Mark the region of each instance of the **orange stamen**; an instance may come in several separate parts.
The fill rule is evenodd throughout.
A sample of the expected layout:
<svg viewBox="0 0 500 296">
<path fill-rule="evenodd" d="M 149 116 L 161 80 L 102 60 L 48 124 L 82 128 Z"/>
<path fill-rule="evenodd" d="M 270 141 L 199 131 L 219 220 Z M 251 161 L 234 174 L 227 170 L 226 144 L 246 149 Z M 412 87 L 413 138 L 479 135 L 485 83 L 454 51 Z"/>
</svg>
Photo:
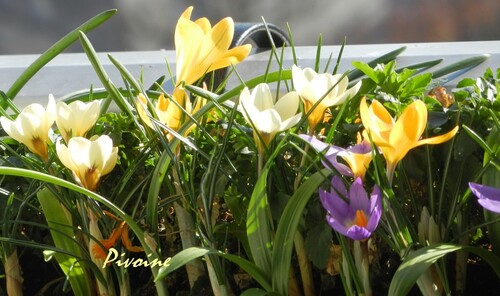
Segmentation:
<svg viewBox="0 0 500 296">
<path fill-rule="evenodd" d="M 365 214 L 363 210 L 358 210 L 357 209 L 355 218 L 354 222 L 354 226 L 355 225 L 362 227 L 366 227 L 367 225 L 367 220 Z"/>
</svg>

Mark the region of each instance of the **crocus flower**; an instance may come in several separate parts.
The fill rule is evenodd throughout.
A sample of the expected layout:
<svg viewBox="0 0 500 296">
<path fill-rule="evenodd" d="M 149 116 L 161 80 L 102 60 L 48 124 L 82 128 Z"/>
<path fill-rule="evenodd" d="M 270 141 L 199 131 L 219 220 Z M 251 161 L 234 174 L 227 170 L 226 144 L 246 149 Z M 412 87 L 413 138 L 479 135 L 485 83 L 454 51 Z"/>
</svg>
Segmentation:
<svg viewBox="0 0 500 296">
<path fill-rule="evenodd" d="M 372 149 L 371 145 L 368 141 L 364 140 L 362 142 L 342 151 L 338 152 L 338 156 L 342 157 L 349 166 L 353 174 L 354 178 L 358 178 L 364 179 L 367 169 L 369 165 L 372 160 Z"/>
<path fill-rule="evenodd" d="M 56 151 L 63 165 L 72 171 L 77 182 L 83 187 L 90 190 L 95 191 L 99 182 L 101 177 L 111 172 L 115 165 L 117 160 L 118 147 L 113 147 L 112 139 L 107 135 L 103 135 L 99 137 L 94 136 L 91 140 L 81 137 L 71 137 L 67 146 L 59 142 L 56 145 Z"/>
<path fill-rule="evenodd" d="M 359 90 L 361 86 L 361 82 L 359 82 L 354 86 L 349 89 L 347 89 L 349 83 L 348 78 L 339 74 L 334 75 L 327 73 L 318 74 L 312 68 L 306 68 L 302 70 L 298 67 L 294 65 L 292 67 L 292 77 L 294 87 L 301 97 L 304 103 L 304 110 L 306 114 L 310 112 L 311 109 L 316 102 L 321 101 L 309 115 L 308 119 L 311 130 L 314 130 L 317 124 L 322 121 L 327 108 L 342 104 L 347 99 L 354 96 Z"/>
<path fill-rule="evenodd" d="M 296 92 L 290 92 L 281 97 L 277 102 L 272 95 L 268 85 L 263 82 L 254 88 L 251 93 L 246 86 L 240 95 L 240 99 L 243 109 L 243 114 L 245 118 L 254 128 L 254 138 L 258 146 L 259 151 L 269 144 L 276 134 L 290 128 L 301 120 L 301 114 L 297 113 L 299 105 L 299 98 Z"/>
<path fill-rule="evenodd" d="M 14 121 L 2 116 L 0 120 L 2 127 L 8 135 L 17 141 L 26 145 L 29 150 L 40 157 L 47 162 L 48 156 L 48 151 L 47 144 L 49 140 L 48 133 L 55 120 L 56 109 L 54 97 L 49 94 L 49 101 L 46 108 L 37 103 L 29 105 L 23 109 Z"/>
<path fill-rule="evenodd" d="M 331 188 L 330 192 L 320 189 L 319 194 L 321 203 L 327 211 L 327 221 L 334 230 L 354 240 L 363 240 L 368 239 L 377 227 L 381 217 L 382 209 L 382 195 L 380 189 L 375 185 L 369 198 L 363 186 L 362 180 L 358 177 L 348 191 L 340 178 L 335 175 L 331 182 Z"/>
<path fill-rule="evenodd" d="M 392 182 L 392 178 L 397 164 L 401 161 L 410 150 L 416 147 L 427 144 L 439 144 L 449 140 L 458 132 L 458 125 L 446 134 L 426 139 L 421 139 L 427 123 L 427 110 L 425 104 L 418 100 L 408 105 L 396 122 L 382 104 L 374 100 L 369 108 L 364 97 L 361 102 L 360 109 L 361 119 L 366 133 L 365 138 L 370 139 L 382 152 L 387 164 L 387 175 L 390 182 Z"/>
<path fill-rule="evenodd" d="M 93 127 L 99 117 L 100 109 L 100 100 L 95 100 L 87 103 L 80 101 L 75 101 L 69 104 L 61 101 L 56 104 L 56 124 L 65 142 L 68 143 L 70 137 L 84 137 L 89 130 Z"/>
<path fill-rule="evenodd" d="M 185 113 L 192 114 L 196 113 L 206 102 L 206 100 L 202 98 L 198 98 L 194 106 L 189 99 L 185 89 L 179 88 L 175 88 L 172 98 L 168 98 L 163 94 L 161 94 L 154 104 L 154 108 L 158 121 L 162 124 L 175 131 L 178 131 L 187 118 Z M 139 94 L 136 101 L 137 110 L 140 117 L 149 127 L 154 128 L 154 127 L 150 119 L 145 110 L 147 103 L 147 99 L 143 94 Z M 193 126 L 187 130 L 186 135 L 194 128 L 194 123 Z M 172 136 L 168 134 L 167 136 L 170 140 Z M 172 102 L 173 99 L 176 103 Z M 184 110 L 179 107 L 180 105 Z"/>
<path fill-rule="evenodd" d="M 492 212 L 500 213 L 500 188 L 493 187 L 470 182 L 469 187 L 472 192 L 478 199 L 478 203 L 484 208 Z"/>
<path fill-rule="evenodd" d="M 340 174 L 347 176 L 352 176 L 355 178 L 359 178 L 364 179 L 366 171 L 372 159 L 371 147 L 370 143 L 364 140 L 364 141 L 347 149 L 333 145 L 330 145 L 309 135 L 298 135 L 305 140 L 318 152 L 324 152 L 324 157 L 327 162 L 323 161 L 324 167 L 329 167 L 333 166 Z M 342 157 L 348 166 L 338 161 L 338 157 Z"/>
<path fill-rule="evenodd" d="M 99 240 L 104 249 L 98 244 L 93 244 L 92 251 L 94 256 L 99 259 L 105 259 L 107 256 L 107 251 L 115 245 L 121 239 L 123 245 L 128 251 L 133 252 L 144 252 L 143 248 L 138 246 L 133 246 L 128 234 L 128 226 L 125 221 L 121 221 L 116 228 L 114 228 L 108 239 Z"/>
<path fill-rule="evenodd" d="M 175 31 L 176 71 L 176 77 L 177 85 L 182 82 L 189 85 L 194 83 L 208 72 L 234 65 L 242 61 L 250 53 L 251 45 L 244 45 L 229 49 L 234 35 L 234 21 L 229 17 L 225 18 L 212 27 L 208 19 L 204 18 L 200 18 L 195 21 L 190 20 L 193 7 L 188 7 L 183 13 L 179 19 Z"/>
</svg>

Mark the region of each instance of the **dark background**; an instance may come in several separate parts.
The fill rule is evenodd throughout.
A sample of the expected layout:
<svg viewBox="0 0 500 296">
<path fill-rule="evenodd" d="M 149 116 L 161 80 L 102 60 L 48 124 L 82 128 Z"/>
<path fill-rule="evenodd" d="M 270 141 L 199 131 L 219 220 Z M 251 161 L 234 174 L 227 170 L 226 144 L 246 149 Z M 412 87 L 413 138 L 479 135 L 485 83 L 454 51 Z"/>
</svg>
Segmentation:
<svg viewBox="0 0 500 296">
<path fill-rule="evenodd" d="M 97 51 L 126 51 L 172 49 L 173 45 L 173 32 L 178 17 L 187 6 L 194 5 L 193 18 L 206 16 L 214 23 L 226 16 L 231 16 L 235 21 L 248 22 L 261 22 L 263 17 L 268 22 L 279 26 L 286 31 L 286 23 L 290 25 L 296 45 L 316 45 L 319 33 L 323 35 L 324 45 L 338 45 L 346 36 L 348 44 L 426 42 L 447 41 L 467 41 L 500 40 L 500 1 L 496 0 L 317 0 L 199 0 L 88 0 L 84 1 L 64 0 L 0 0 L 0 54 L 40 54 L 63 36 L 90 18 L 105 10 L 115 8 L 119 10 L 117 14 L 90 34 L 89 38 Z M 66 52 L 81 52 L 81 47 L 77 43 Z"/>
</svg>

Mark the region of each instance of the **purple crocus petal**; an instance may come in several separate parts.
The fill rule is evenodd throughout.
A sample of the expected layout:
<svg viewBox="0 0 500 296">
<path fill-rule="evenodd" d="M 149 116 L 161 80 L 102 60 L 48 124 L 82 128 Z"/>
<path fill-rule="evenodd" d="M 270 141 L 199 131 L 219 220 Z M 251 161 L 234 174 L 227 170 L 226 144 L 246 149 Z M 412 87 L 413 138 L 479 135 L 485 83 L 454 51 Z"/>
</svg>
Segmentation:
<svg viewBox="0 0 500 296">
<path fill-rule="evenodd" d="M 336 195 L 340 194 L 341 197 L 346 198 L 348 197 L 348 191 L 343 182 L 341 178 L 337 176 L 333 176 L 332 180 L 331 181 L 331 193 Z"/>
<path fill-rule="evenodd" d="M 363 154 L 370 153 L 372 149 L 371 145 L 368 141 L 364 140 L 359 144 L 357 144 L 348 149 L 350 152 L 358 154 Z"/>
<path fill-rule="evenodd" d="M 328 148 L 329 144 L 326 143 L 319 140 L 314 137 L 310 136 L 311 135 L 300 134 L 299 137 L 307 141 L 316 151 L 321 152 Z"/>
<path fill-rule="evenodd" d="M 322 161 L 322 164 L 329 169 L 332 165 L 340 174 L 348 176 L 353 176 L 352 172 L 349 167 L 337 161 L 337 157 L 338 153 L 345 150 L 344 148 L 328 144 L 308 135 L 302 134 L 298 136 L 307 141 L 316 151 L 320 153 L 326 151 L 324 156 L 328 162 Z"/>
<path fill-rule="evenodd" d="M 349 177 L 353 176 L 352 169 L 351 171 L 350 167 L 344 164 L 340 163 L 337 159 L 338 153 L 334 153 L 336 154 L 325 155 L 325 157 L 328 162 L 322 161 L 322 163 L 325 167 L 329 168 L 332 166 L 341 174 L 345 176 L 349 176 Z"/>
<path fill-rule="evenodd" d="M 371 236 L 371 232 L 367 229 L 366 228 L 355 225 L 352 225 L 347 231 L 347 234 L 345 235 L 354 240 L 363 240 L 367 239 Z"/>
<path fill-rule="evenodd" d="M 353 210 L 355 213 L 357 210 L 361 210 L 367 215 L 368 215 L 370 211 L 370 200 L 369 200 L 366 192 L 363 186 L 361 178 L 357 178 L 350 188 L 349 194 L 350 206 Z"/>
<path fill-rule="evenodd" d="M 319 191 L 320 200 L 323 206 L 328 213 L 334 217 L 334 218 L 342 223 L 348 219 L 351 219 L 352 210 L 348 204 L 342 199 L 338 195 L 327 192 L 323 190 Z"/>
<path fill-rule="evenodd" d="M 372 191 L 370 199 L 370 215 L 366 228 L 371 231 L 374 231 L 377 227 L 381 217 L 382 213 L 382 195 L 380 189 L 375 185 Z"/>
<path fill-rule="evenodd" d="M 496 188 L 475 183 L 469 182 L 469 186 L 472 192 L 478 199 L 478 203 L 484 208 L 488 210 L 496 213 L 500 213 L 500 188 Z"/>
<path fill-rule="evenodd" d="M 327 215 L 326 219 L 329 225 L 336 231 L 340 233 L 345 236 L 348 236 L 348 230 L 344 223 L 337 220 L 332 216 L 331 215 Z"/>
</svg>

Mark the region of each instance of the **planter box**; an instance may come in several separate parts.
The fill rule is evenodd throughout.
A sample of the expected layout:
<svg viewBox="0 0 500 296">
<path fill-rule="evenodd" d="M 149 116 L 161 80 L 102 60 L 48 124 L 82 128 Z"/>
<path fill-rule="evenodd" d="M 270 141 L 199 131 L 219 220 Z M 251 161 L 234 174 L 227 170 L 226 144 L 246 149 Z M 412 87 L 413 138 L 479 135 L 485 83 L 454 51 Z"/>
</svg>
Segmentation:
<svg viewBox="0 0 500 296">
<path fill-rule="evenodd" d="M 339 70 L 341 73 L 352 68 L 351 61 L 362 61 L 367 62 L 393 50 L 406 46 L 406 50 L 396 59 L 398 67 L 408 66 L 416 63 L 438 59 L 444 59 L 441 63 L 430 70 L 437 69 L 464 59 L 484 54 L 489 55 L 488 59 L 480 65 L 464 73 L 459 73 L 447 81 L 445 85 L 450 87 L 464 77 L 469 77 L 473 78 L 481 76 L 488 67 L 494 70 L 500 66 L 500 41 L 486 41 L 482 42 L 425 43 L 397 44 L 349 45 L 345 47 Z M 72 54 L 60 54 L 42 69 L 32 79 L 21 91 L 15 99 L 16 104 L 21 107 L 38 100 L 45 102 L 49 93 L 53 93 L 56 98 L 80 90 L 102 87 L 85 54 Z M 127 68 L 137 79 L 143 71 L 144 82 L 146 87 L 152 84 L 157 79 L 167 73 L 167 62 L 175 69 L 175 51 L 160 50 L 161 51 L 127 52 L 114 52 L 110 54 L 127 67 Z M 19 76 L 38 56 L 34 55 L 12 55 L 10 56 L 0 56 L 0 90 L 6 91 Z M 263 74 L 267 66 L 269 58 L 269 51 L 263 51 L 250 56 L 242 63 L 236 67 L 244 80 Z M 314 67 L 317 46 L 309 47 L 296 47 L 298 62 L 301 67 Z M 113 82 L 119 86 L 123 86 L 119 73 L 110 62 L 106 53 L 99 53 L 100 60 Z M 321 54 L 321 66 L 325 66 L 331 53 L 333 58 L 330 69 L 332 69 L 341 46 L 323 46 Z M 284 67 L 290 67 L 293 62 L 291 50 L 287 49 L 284 56 Z M 229 82 L 229 86 L 239 83 L 234 75 Z"/>
</svg>

